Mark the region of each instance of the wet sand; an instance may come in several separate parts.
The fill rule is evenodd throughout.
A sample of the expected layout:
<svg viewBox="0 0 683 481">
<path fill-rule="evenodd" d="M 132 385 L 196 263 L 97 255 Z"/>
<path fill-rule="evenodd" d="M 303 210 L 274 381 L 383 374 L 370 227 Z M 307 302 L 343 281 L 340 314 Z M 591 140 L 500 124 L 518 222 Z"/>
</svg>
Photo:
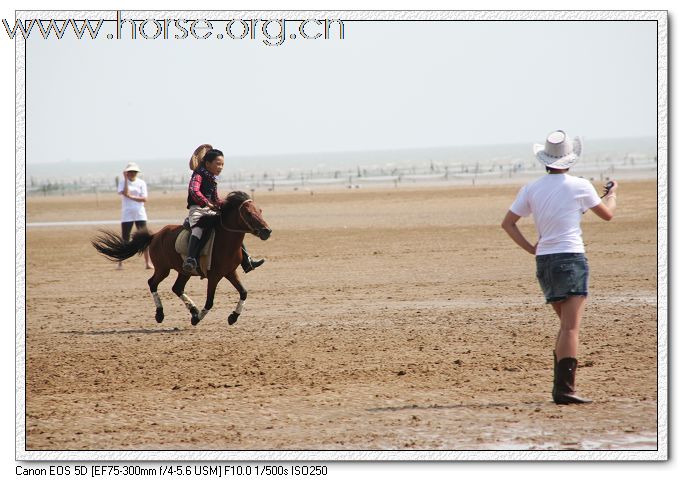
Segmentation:
<svg viewBox="0 0 683 481">
<path fill-rule="evenodd" d="M 26 445 L 29 450 L 318 450 L 655 449 L 657 425 L 657 284 L 656 181 L 624 181 L 620 186 L 617 218 L 608 224 L 587 212 L 583 226 L 591 272 L 591 293 L 582 329 L 577 381 L 579 392 L 595 400 L 589 406 L 556 406 L 551 402 L 552 350 L 558 325 L 551 308 L 544 304 L 534 273 L 534 260 L 510 240 L 498 225 L 517 192 L 518 186 L 485 186 L 450 188 L 381 188 L 337 191 L 257 193 L 256 200 L 274 231 L 266 243 L 252 236 L 245 241 L 254 256 L 266 256 L 266 265 L 242 277 L 250 293 L 244 312 L 235 326 L 226 322 L 239 296 L 226 280 L 219 284 L 214 308 L 198 326 L 192 328 L 187 310 L 171 291 L 174 274 L 158 287 L 167 315 L 162 325 L 154 322 L 154 306 L 145 281 L 151 274 L 140 257 L 127 261 L 120 272 L 88 244 L 98 226 L 28 227 L 26 253 Z M 27 222 L 96 221 L 118 219 L 119 198 L 113 195 L 28 198 Z M 150 219 L 183 219 L 184 194 L 152 192 L 148 210 Z M 188 295 L 203 306 L 206 283 L 194 278 L 188 285 Z M 533 223 L 525 218 L 521 229 L 534 237 Z"/>
</svg>

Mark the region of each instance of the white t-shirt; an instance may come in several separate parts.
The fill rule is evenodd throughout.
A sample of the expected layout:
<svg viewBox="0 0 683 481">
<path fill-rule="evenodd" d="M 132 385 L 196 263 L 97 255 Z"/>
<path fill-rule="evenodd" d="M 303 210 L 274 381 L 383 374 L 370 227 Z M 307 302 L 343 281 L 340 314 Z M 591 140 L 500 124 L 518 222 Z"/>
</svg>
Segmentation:
<svg viewBox="0 0 683 481">
<path fill-rule="evenodd" d="M 547 174 L 535 181 L 528 184 L 521 189 L 509 210 L 523 218 L 533 213 L 534 220 L 539 238 L 536 255 L 542 255 L 560 253 L 585 253 L 580 224 L 583 213 L 599 204 L 601 200 L 592 184 L 588 180 L 565 174 Z"/>
<path fill-rule="evenodd" d="M 132 200 L 126 197 L 122 196 L 121 222 L 142 221 L 146 221 L 147 217 L 145 209 L 145 203 Z M 147 187 L 145 181 L 139 178 L 133 181 L 128 181 L 128 194 L 139 197 L 147 197 Z M 118 186 L 118 193 L 122 194 L 124 186 L 123 180 L 120 180 Z"/>
</svg>

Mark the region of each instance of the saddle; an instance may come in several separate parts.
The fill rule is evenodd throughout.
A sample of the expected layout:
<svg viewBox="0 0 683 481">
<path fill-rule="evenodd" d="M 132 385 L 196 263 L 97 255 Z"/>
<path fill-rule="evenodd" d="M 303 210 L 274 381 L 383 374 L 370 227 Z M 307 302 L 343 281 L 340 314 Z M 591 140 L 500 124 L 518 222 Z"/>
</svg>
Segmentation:
<svg viewBox="0 0 683 481">
<path fill-rule="evenodd" d="M 200 278 L 204 278 L 211 268 L 212 253 L 215 234 L 215 231 L 212 229 L 206 242 L 200 251 L 198 262 L 198 268 L 196 274 L 200 276 Z M 180 254 L 183 261 L 184 262 L 187 257 L 189 240 L 191 232 L 187 218 L 183 224 L 183 228 L 178 235 L 175 242 L 175 249 L 178 254 Z"/>
</svg>

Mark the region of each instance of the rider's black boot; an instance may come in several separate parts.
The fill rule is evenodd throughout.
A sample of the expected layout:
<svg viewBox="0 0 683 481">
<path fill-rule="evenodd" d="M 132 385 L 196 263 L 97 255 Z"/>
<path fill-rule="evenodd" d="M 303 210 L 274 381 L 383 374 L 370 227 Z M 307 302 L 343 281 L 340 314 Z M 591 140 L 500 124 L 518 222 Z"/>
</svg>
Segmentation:
<svg viewBox="0 0 683 481">
<path fill-rule="evenodd" d="M 249 255 L 243 243 L 242 246 L 242 260 L 241 265 L 245 273 L 247 273 L 262 265 L 265 261 L 265 259 L 253 260 Z"/>
<path fill-rule="evenodd" d="M 188 255 L 182 267 L 184 272 L 187 274 L 191 274 L 196 272 L 197 266 L 197 259 L 199 254 L 200 248 L 200 239 L 191 234 L 188 246 Z"/>
</svg>

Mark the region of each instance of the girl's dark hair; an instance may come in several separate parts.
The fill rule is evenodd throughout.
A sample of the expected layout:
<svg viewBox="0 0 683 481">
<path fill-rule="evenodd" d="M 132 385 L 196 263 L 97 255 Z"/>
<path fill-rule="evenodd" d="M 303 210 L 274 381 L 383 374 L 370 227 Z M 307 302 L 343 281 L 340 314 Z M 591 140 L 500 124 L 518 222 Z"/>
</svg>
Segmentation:
<svg viewBox="0 0 683 481">
<path fill-rule="evenodd" d="M 209 149 L 205 154 L 202 160 L 202 164 L 213 162 L 216 158 L 220 156 L 224 156 L 223 152 L 217 149 Z"/>
</svg>

